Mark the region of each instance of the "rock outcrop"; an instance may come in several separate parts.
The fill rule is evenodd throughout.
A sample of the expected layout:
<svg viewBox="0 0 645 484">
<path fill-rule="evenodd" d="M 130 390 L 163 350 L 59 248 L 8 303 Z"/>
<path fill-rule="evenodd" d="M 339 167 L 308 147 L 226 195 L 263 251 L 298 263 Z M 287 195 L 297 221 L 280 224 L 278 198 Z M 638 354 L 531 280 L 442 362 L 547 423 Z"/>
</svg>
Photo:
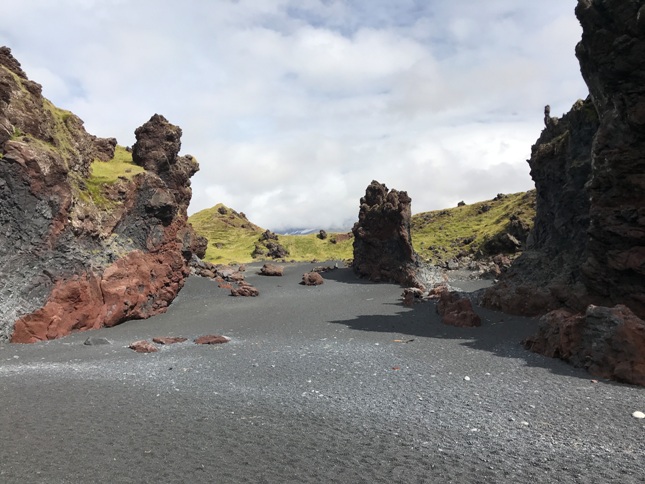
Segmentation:
<svg viewBox="0 0 645 484">
<path fill-rule="evenodd" d="M 537 334 L 523 342 L 526 348 L 547 356 L 560 358 L 577 366 L 585 368 L 592 374 L 599 377 L 645 386 L 645 322 L 636 316 L 626 306 L 621 305 L 611 308 L 590 305 L 584 314 L 576 313 L 563 309 L 553 311 L 542 317 L 542 324 Z"/>
<path fill-rule="evenodd" d="M 7 48 L 0 48 L 0 268 L 3 280 L 0 286 L 0 339 L 26 343 L 60 337 L 75 331 L 115 325 L 130 319 L 145 318 L 164 311 L 180 290 L 189 272 L 187 260 L 204 245 L 187 224 L 186 210 L 191 194 L 189 178 L 198 170 L 198 163 L 191 156 L 178 157 L 181 130 L 157 115 L 137 130 L 137 141 L 133 150 L 133 160 L 145 169 L 136 168 L 142 173 L 124 173 L 107 181 L 94 176 L 92 168 L 113 158 L 117 140 L 98 138 L 87 133 L 81 120 L 72 113 L 58 109 L 41 96 L 41 85 L 29 80 Z"/>
<path fill-rule="evenodd" d="M 353 269 L 355 273 L 372 281 L 387 281 L 396 282 L 404 286 L 417 287 L 422 286 L 416 275 L 419 264 L 417 255 L 412 246 L 410 229 L 411 219 L 411 200 L 405 191 L 388 190 L 387 186 L 376 181 L 372 181 L 360 201 L 359 219 L 352 229 L 354 236 L 354 250 Z"/>
<path fill-rule="evenodd" d="M 585 303 L 580 267 L 586 257 L 587 231 L 589 224 L 589 200 L 585 186 L 591 174 L 591 145 L 599 123 L 591 98 L 576 102 L 570 112 L 559 119 L 550 117 L 540 137 L 532 148 L 530 161 L 531 174 L 536 186 L 536 215 L 533 229 L 528 238 L 526 250 L 501 277 L 498 284 L 486 292 L 483 305 L 511 313 L 535 316 L 567 304 L 578 309 L 584 309 Z"/>
<path fill-rule="evenodd" d="M 538 334 L 526 343 L 532 350 L 567 360 L 596 374 L 638 384 L 645 384 L 643 321 L 645 317 L 645 155 L 645 11 L 644 1 L 580 0 L 575 10 L 583 28 L 582 39 L 575 50 L 590 93 L 589 99 L 576 103 L 572 111 L 559 120 L 551 117 L 549 108 L 545 110 L 545 129 L 533 150 L 530 165 L 538 192 L 537 216 L 529 250 L 519 258 L 497 286 L 486 293 L 483 304 L 510 312 L 535 315 L 555 310 L 547 315 Z"/>
<path fill-rule="evenodd" d="M 600 126 L 595 135 L 592 150 L 592 174 L 588 187 L 590 206 L 589 242 L 587 248 L 587 261 L 581 266 L 585 285 L 594 298 L 627 305 L 641 318 L 645 318 L 645 42 L 645 4 L 641 1 L 580 0 L 576 12 L 583 28 L 582 39 L 576 50 L 584 80 L 588 86 L 600 119 Z"/>
</svg>

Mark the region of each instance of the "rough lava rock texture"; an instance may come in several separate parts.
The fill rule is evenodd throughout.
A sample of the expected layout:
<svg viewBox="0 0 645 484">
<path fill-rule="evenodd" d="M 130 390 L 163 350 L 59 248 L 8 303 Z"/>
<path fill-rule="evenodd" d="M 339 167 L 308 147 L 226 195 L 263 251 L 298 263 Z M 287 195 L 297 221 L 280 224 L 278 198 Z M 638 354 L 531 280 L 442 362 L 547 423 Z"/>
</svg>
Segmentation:
<svg viewBox="0 0 645 484">
<path fill-rule="evenodd" d="M 583 28 L 582 39 L 576 49 L 583 77 L 590 91 L 589 99 L 575 104 L 572 111 L 559 120 L 551 117 L 549 109 L 545 109 L 545 129 L 533 150 L 530 162 L 538 193 L 537 216 L 530 247 L 503 277 L 499 284 L 484 295 L 483 304 L 509 312 L 532 315 L 548 313 L 538 334 L 526 343 L 532 350 L 564 359 L 595 374 L 645 386 L 645 375 L 642 319 L 645 315 L 645 155 L 645 2 L 641 0 L 579 0 L 575 12 Z"/>
<path fill-rule="evenodd" d="M 323 277 L 317 272 L 308 272 L 303 274 L 301 284 L 307 286 L 312 286 L 323 285 L 324 281 Z"/>
<path fill-rule="evenodd" d="M 599 123 L 591 98 L 575 103 L 570 112 L 559 119 L 548 117 L 542 134 L 532 149 L 529 163 L 532 177 L 536 186 L 536 216 L 533 229 L 527 240 L 527 248 L 506 272 L 500 274 L 500 281 L 484 294 L 483 305 L 510 313 L 532 316 L 539 315 L 567 304 L 580 310 L 585 308 L 585 292 L 581 279 L 580 267 L 585 259 L 589 221 L 589 200 L 585 187 L 591 173 L 591 144 Z"/>
<path fill-rule="evenodd" d="M 478 327 L 482 325 L 481 318 L 474 311 L 471 301 L 457 292 L 449 290 L 447 286 L 439 286 L 434 293 L 438 298 L 436 308 L 437 312 L 441 317 L 444 324 L 463 328 L 470 327 Z"/>
<path fill-rule="evenodd" d="M 354 237 L 353 271 L 357 274 L 375 282 L 384 281 L 396 282 L 404 286 L 415 287 L 423 287 L 416 276 L 419 265 L 418 258 L 412 246 L 410 227 L 411 221 L 411 200 L 405 191 L 388 190 L 387 186 L 373 180 L 366 190 L 365 196 L 361 198 L 358 220 L 352 230 Z"/>
<path fill-rule="evenodd" d="M 191 156 L 178 157 L 180 130 L 157 114 L 138 130 L 133 156 L 147 170 L 130 178 L 119 178 L 113 183 L 99 186 L 100 194 L 96 197 L 89 192 L 92 162 L 106 162 L 113 158 L 116 140 L 98 138 L 87 133 L 78 117 L 54 106 L 41 96 L 41 86 L 27 78 L 8 48 L 0 49 L 0 270 L 3 276 L 0 288 L 0 340 L 25 343 L 61 337 L 74 331 L 115 325 L 130 319 L 145 318 L 164 311 L 180 290 L 189 272 L 187 262 L 203 243 L 187 224 L 186 210 L 191 197 L 190 178 L 199 168 Z"/>
<path fill-rule="evenodd" d="M 587 187 L 591 201 L 587 261 L 581 266 L 585 285 L 592 295 L 610 302 L 625 304 L 641 317 L 645 319 L 645 1 L 580 0 L 575 11 L 583 28 L 582 39 L 576 50 L 584 80 L 588 86 L 600 119 L 600 126 L 595 136 L 592 148 L 592 177 Z"/>
<path fill-rule="evenodd" d="M 603 378 L 609 378 L 624 382 L 645 386 L 645 322 L 624 305 L 618 305 L 613 308 L 590 305 L 585 314 L 575 313 L 565 309 L 561 309 L 550 312 L 542 318 L 542 324 L 538 333 L 523 342 L 526 348 L 547 356 L 560 358 L 577 366 L 586 368 L 591 374 Z"/>
</svg>

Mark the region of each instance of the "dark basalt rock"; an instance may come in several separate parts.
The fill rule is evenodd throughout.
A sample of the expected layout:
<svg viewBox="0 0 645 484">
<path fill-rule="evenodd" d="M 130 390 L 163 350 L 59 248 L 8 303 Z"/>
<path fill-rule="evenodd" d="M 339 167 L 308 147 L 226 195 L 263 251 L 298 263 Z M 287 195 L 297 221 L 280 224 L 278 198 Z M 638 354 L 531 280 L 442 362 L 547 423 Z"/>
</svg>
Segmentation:
<svg viewBox="0 0 645 484">
<path fill-rule="evenodd" d="M 534 230 L 529 238 L 529 248 L 502 277 L 500 283 L 484 295 L 484 304 L 504 311 L 534 315 L 548 312 L 538 333 L 526 342 L 527 347 L 542 354 L 561 358 L 598 375 L 645 386 L 645 363 L 642 358 L 645 341 L 645 174 L 645 7 L 644 1 L 580 0 L 575 12 L 583 28 L 582 39 L 576 49 L 583 76 L 590 90 L 590 98 L 575 104 L 571 112 L 561 119 L 551 118 L 549 108 L 545 109 L 545 129 L 533 150 L 530 163 L 538 194 L 537 212 Z"/>
<path fill-rule="evenodd" d="M 136 158 L 148 170 L 130 179 L 123 178 L 100 188 L 100 202 L 88 192 L 91 163 L 96 160 L 108 161 L 113 157 L 116 142 L 113 138 L 101 139 L 86 133 L 81 120 L 71 113 L 57 108 L 41 96 L 40 86 L 29 80 L 7 48 L 0 48 L 0 264 L 4 280 L 0 288 L 0 339 L 25 343 L 60 337 L 75 331 L 114 325 L 129 319 L 145 318 L 165 310 L 181 288 L 189 272 L 187 261 L 203 244 L 187 224 L 186 210 L 191 196 L 189 178 L 199 169 L 192 157 L 177 157 L 181 130 L 156 115 L 137 132 Z"/>
<path fill-rule="evenodd" d="M 393 281 L 405 286 L 421 286 L 416 276 L 418 265 L 418 257 L 412 246 L 410 230 L 411 216 L 411 200 L 405 191 L 390 190 L 383 184 L 372 180 L 360 202 L 359 219 L 352 229 L 354 236 L 354 251 L 353 270 L 360 276 L 375 281 Z"/>
</svg>

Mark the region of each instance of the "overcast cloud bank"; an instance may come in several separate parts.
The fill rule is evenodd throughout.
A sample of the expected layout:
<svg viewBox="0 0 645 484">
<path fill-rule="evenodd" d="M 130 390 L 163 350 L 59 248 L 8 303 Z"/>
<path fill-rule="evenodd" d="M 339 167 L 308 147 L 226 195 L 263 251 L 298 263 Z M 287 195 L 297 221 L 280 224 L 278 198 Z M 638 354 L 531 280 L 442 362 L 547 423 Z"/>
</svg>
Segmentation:
<svg viewBox="0 0 645 484">
<path fill-rule="evenodd" d="M 289 227 L 350 227 L 358 215 L 358 200 L 373 178 L 410 194 L 414 213 L 492 198 L 498 192 L 515 192 L 533 188 L 526 159 L 543 126 L 543 106 L 550 103 L 553 116 L 566 112 L 576 99 L 588 95 L 573 50 L 582 33 L 573 12 L 576 0 L 546 0 L 541 3 L 512 0 L 468 1 L 296 0 L 189 0 L 177 3 L 164 0 L 25 0 L 4 5 L 0 44 L 9 46 L 31 79 L 43 84 L 43 94 L 59 106 L 80 115 L 89 131 L 100 136 L 115 136 L 123 146 L 134 143 L 134 129 L 158 112 L 183 128 L 183 152 L 196 155 L 202 169 L 193 179 L 192 213 L 220 202 L 245 213 L 254 223 L 277 230 Z"/>
</svg>

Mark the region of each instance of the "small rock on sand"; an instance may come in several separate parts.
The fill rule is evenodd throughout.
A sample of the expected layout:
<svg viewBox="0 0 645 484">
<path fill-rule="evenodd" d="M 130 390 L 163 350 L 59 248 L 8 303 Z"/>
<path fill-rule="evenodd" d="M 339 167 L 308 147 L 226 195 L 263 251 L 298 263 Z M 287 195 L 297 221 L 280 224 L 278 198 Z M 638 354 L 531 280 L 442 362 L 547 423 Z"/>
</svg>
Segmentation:
<svg viewBox="0 0 645 484">
<path fill-rule="evenodd" d="M 148 341 L 144 340 L 139 340 L 141 341 L 136 341 L 129 345 L 129 348 L 133 350 L 138 353 L 146 353 L 157 352 L 158 348 Z"/>
<path fill-rule="evenodd" d="M 181 337 L 156 337 L 152 339 L 153 342 L 159 344 L 166 345 L 184 342 L 187 341 L 187 338 Z"/>
<path fill-rule="evenodd" d="M 92 346 L 101 345 L 110 345 L 111 343 L 110 341 L 105 338 L 99 337 L 90 337 L 85 340 L 84 345 Z"/>
<path fill-rule="evenodd" d="M 220 335 L 205 335 L 200 337 L 199 337 L 194 340 L 195 344 L 210 344 L 208 345 L 228 343 L 231 340 L 228 337 Z"/>
<path fill-rule="evenodd" d="M 633 417 L 639 419 L 645 419 L 645 413 L 638 411 L 636 411 L 632 413 L 632 415 Z"/>
</svg>

